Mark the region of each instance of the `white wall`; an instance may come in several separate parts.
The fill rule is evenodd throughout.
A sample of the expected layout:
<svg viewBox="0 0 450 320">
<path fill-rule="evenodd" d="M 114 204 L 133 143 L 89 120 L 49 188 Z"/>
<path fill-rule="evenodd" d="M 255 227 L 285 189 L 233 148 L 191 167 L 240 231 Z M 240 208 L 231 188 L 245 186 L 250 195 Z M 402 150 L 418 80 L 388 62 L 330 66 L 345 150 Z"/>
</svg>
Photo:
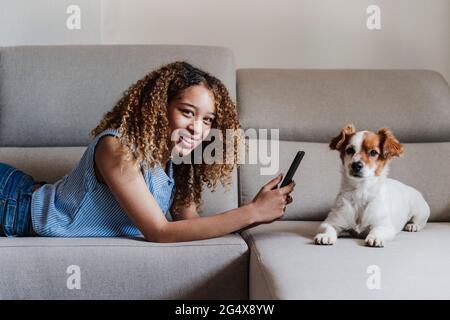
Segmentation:
<svg viewBox="0 0 450 320">
<path fill-rule="evenodd" d="M 148 43 L 216 45 L 229 47 L 235 52 L 237 67 L 323 68 L 401 68 L 433 69 L 442 73 L 450 83 L 450 0 L 149 0 L 103 0 L 103 24 L 102 35 L 104 43 Z M 368 30 L 366 26 L 367 15 L 366 8 L 372 4 L 378 5 L 381 10 L 381 30 Z"/>
<path fill-rule="evenodd" d="M 29 45 L 47 45 L 70 44 L 97 44 L 101 42 L 101 0 L 0 0 L 0 46 Z M 78 5 L 80 12 L 80 29 L 68 29 L 66 22 L 72 15 L 67 13 L 67 8 L 72 4 Z"/>
<path fill-rule="evenodd" d="M 441 72 L 450 83 L 450 0 L 0 0 L 0 45 L 103 43 L 108 44 L 139 43 L 217 45 L 231 48 L 235 54 L 237 67 L 312 68 L 347 68 L 432 69 Z M 82 28 L 78 30 L 67 30 L 65 23 L 67 18 L 66 9 L 69 4 L 78 4 L 82 11 Z M 367 15 L 366 8 L 373 3 L 381 8 L 381 30 L 368 30 L 366 26 Z"/>
</svg>

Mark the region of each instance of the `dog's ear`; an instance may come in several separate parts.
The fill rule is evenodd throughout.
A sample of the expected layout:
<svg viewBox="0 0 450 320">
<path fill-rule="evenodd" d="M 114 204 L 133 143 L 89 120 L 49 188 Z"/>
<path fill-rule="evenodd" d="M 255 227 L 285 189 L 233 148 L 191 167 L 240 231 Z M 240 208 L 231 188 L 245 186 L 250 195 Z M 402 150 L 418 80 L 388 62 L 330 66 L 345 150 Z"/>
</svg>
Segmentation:
<svg viewBox="0 0 450 320">
<path fill-rule="evenodd" d="M 402 155 L 404 150 L 403 146 L 396 138 L 393 134 L 391 130 L 387 128 L 383 128 L 379 129 L 378 134 L 380 137 L 380 145 L 381 153 L 382 157 L 387 159 L 390 158 Z"/>
<path fill-rule="evenodd" d="M 329 145 L 330 149 L 335 150 L 340 150 L 342 147 L 348 136 L 355 133 L 356 131 L 354 125 L 350 123 L 343 127 L 339 135 L 332 139 Z"/>
</svg>

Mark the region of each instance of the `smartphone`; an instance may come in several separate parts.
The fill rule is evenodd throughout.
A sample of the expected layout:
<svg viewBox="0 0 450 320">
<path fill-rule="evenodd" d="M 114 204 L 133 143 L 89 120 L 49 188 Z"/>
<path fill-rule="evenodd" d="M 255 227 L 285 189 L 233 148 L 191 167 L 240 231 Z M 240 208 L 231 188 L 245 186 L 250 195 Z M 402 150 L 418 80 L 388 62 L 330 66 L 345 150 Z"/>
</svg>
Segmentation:
<svg viewBox="0 0 450 320">
<path fill-rule="evenodd" d="M 290 166 L 286 175 L 285 175 L 280 187 L 281 188 L 287 185 L 291 182 L 294 175 L 297 169 L 305 154 L 305 152 L 303 151 L 298 151 L 293 161 Z M 272 190 L 277 188 L 278 186 L 277 184 L 276 186 L 272 188 Z"/>
</svg>

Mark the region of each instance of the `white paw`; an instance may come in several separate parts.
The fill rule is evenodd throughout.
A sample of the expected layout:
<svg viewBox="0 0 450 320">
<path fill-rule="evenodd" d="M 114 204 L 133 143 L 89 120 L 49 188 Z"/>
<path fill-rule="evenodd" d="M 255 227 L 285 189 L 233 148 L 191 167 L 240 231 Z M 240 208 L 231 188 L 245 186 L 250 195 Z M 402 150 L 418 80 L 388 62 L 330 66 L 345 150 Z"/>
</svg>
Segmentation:
<svg viewBox="0 0 450 320">
<path fill-rule="evenodd" d="M 368 235 L 365 240 L 365 244 L 368 246 L 373 247 L 384 247 L 384 241 L 380 238 L 378 238 L 374 236 Z"/>
<path fill-rule="evenodd" d="M 336 237 L 333 237 L 325 233 L 319 233 L 321 234 L 317 234 L 314 239 L 314 242 L 319 245 L 333 245 L 336 241 Z"/>
<path fill-rule="evenodd" d="M 404 231 L 411 232 L 417 232 L 419 229 L 418 225 L 414 223 L 409 223 L 405 225 L 404 230 Z"/>
</svg>

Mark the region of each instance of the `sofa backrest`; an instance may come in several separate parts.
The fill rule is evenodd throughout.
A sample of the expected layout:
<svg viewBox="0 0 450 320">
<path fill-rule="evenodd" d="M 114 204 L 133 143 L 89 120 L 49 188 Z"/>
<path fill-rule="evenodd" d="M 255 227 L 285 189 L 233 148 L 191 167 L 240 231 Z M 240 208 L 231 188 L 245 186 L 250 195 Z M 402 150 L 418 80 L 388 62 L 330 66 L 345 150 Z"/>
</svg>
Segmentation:
<svg viewBox="0 0 450 320">
<path fill-rule="evenodd" d="M 424 70 L 335 70 L 239 69 L 237 73 L 237 92 L 239 113 L 244 129 L 279 129 L 280 143 L 279 171 L 285 173 L 297 150 L 302 149 L 307 152 L 295 177 L 296 185 L 293 204 L 289 206 L 283 219 L 320 220 L 325 218 L 338 192 L 340 183 L 340 160 L 337 151 L 329 151 L 328 144 L 332 137 L 336 136 L 344 125 L 350 122 L 354 123 L 357 130 L 370 130 L 375 131 L 381 127 L 389 127 L 405 146 L 404 156 L 392 162 L 390 176 L 415 187 L 423 193 L 432 210 L 430 221 L 450 221 L 450 165 L 447 161 L 450 157 L 450 89 L 444 78 L 436 72 Z M 261 175 L 261 165 L 246 164 L 239 169 L 240 204 L 249 202 L 263 184 L 274 177 Z"/>
<path fill-rule="evenodd" d="M 98 123 L 105 112 L 110 111 L 126 89 L 149 72 L 167 63 L 184 60 L 214 75 L 223 81 L 229 90 L 231 96 L 235 100 L 235 74 L 234 57 L 229 49 L 218 47 L 166 45 L 84 45 L 82 46 L 28 46 L 0 48 L 0 162 L 5 162 L 16 166 L 36 179 L 54 182 L 68 172 L 76 165 L 90 140 L 89 133 Z M 226 210 L 237 206 L 236 172 L 233 173 L 233 188 L 224 194 L 205 191 L 204 196 L 205 202 L 204 213 L 210 213 Z"/>
</svg>

